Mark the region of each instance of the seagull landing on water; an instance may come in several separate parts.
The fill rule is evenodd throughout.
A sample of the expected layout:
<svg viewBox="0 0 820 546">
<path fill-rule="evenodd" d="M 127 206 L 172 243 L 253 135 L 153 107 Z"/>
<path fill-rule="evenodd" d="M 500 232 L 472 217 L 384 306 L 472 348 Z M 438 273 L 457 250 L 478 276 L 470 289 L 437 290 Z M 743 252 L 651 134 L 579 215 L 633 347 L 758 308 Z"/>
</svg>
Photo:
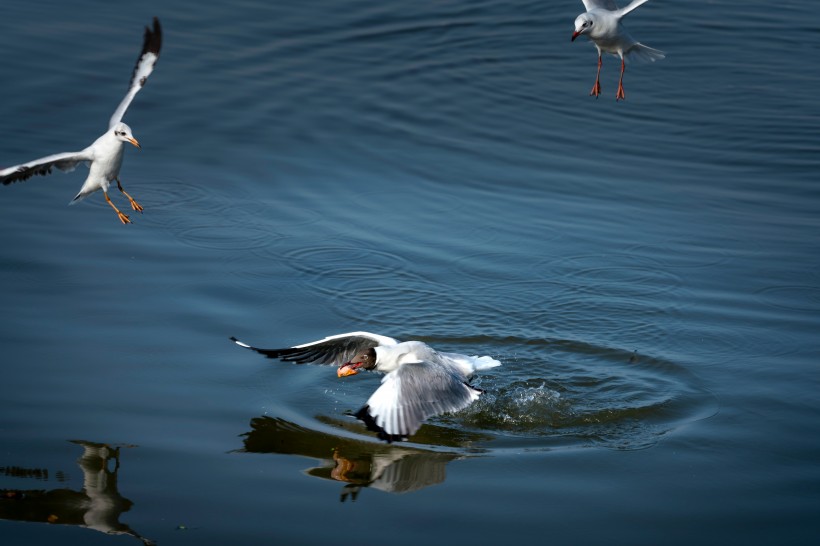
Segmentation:
<svg viewBox="0 0 820 546">
<path fill-rule="evenodd" d="M 67 172 L 72 171 L 80 162 L 86 162 L 89 167 L 89 174 L 81 189 L 70 204 L 74 203 L 99 190 L 103 191 L 106 201 L 114 210 L 123 224 L 131 223 L 129 217 L 120 211 L 109 198 L 108 191 L 111 182 L 116 181 L 119 189 L 129 200 L 133 210 L 141 212 L 144 208 L 125 192 L 119 179 L 119 173 L 123 157 L 123 146 L 126 142 L 140 148 L 140 145 L 133 135 L 130 127 L 121 121 L 131 102 L 146 82 L 158 59 L 162 39 L 159 19 L 153 18 L 153 30 L 146 27 L 143 48 L 135 66 L 127 93 L 110 119 L 108 130 L 88 147 L 81 151 L 61 153 L 48 156 L 23 164 L 0 170 L 0 180 L 5 185 L 20 181 L 26 180 L 35 175 L 49 175 L 53 166 Z"/>
<path fill-rule="evenodd" d="M 625 99 L 623 84 L 626 57 L 649 61 L 661 60 L 665 57 L 664 53 L 644 45 L 634 40 L 621 23 L 621 18 L 649 0 L 633 0 L 626 8 L 618 9 L 613 0 L 582 0 L 587 11 L 576 18 L 572 41 L 582 35 L 586 36 L 591 40 L 598 50 L 598 65 L 596 81 L 589 95 L 597 97 L 601 94 L 601 87 L 599 79 L 602 63 L 602 53 L 606 52 L 614 55 L 618 55 L 621 59 L 621 70 L 616 100 Z"/>
<path fill-rule="evenodd" d="M 379 438 L 388 442 L 405 439 L 416 432 L 424 420 L 439 414 L 461 410 L 477 399 L 482 391 L 470 385 L 467 380 L 476 372 L 501 365 L 499 361 L 487 356 L 478 357 L 436 351 L 421 341 L 400 342 L 392 338 L 366 332 L 354 332 L 330 336 L 320 340 L 284 349 L 262 349 L 250 346 L 232 337 L 236 344 L 269 357 L 300 364 L 307 363 L 338 365 L 337 376 L 342 377 L 356 374 L 362 370 L 375 371 L 385 373 L 380 386 L 355 416 L 364 422 L 368 429 L 378 433 Z"/>
</svg>

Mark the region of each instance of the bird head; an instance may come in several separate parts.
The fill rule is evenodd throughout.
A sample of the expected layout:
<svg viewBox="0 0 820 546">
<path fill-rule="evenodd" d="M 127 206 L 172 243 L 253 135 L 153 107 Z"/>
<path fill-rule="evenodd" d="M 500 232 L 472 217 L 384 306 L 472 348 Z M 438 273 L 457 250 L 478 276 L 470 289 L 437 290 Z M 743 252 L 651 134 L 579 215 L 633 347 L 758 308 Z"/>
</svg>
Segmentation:
<svg viewBox="0 0 820 546">
<path fill-rule="evenodd" d="M 586 33 L 591 29 L 594 24 L 594 18 L 588 13 L 583 13 L 577 17 L 574 24 L 576 26 L 572 35 L 571 41 L 573 41 L 579 36 Z"/>
<path fill-rule="evenodd" d="M 377 355 L 374 348 L 370 348 L 356 354 L 349 362 L 343 364 L 337 369 L 337 377 L 343 377 L 356 374 L 361 370 L 373 370 L 376 366 Z"/>
<path fill-rule="evenodd" d="M 124 123 L 118 123 L 113 129 L 114 134 L 117 139 L 124 142 L 128 142 L 132 144 L 138 148 L 141 148 L 139 142 L 133 137 L 132 132 L 130 127 Z"/>
</svg>

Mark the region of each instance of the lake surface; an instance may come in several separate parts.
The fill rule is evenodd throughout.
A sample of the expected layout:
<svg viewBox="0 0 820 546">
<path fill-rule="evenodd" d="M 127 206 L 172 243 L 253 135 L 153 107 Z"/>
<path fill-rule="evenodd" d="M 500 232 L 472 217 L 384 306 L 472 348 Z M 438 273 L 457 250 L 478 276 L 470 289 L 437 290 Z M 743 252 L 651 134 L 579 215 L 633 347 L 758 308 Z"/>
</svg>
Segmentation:
<svg viewBox="0 0 820 546">
<path fill-rule="evenodd" d="M 311 0 L 305 3 L 27 2 L 5 1 L 0 36 L 4 85 L 0 86 L 0 166 L 83 148 L 101 134 L 126 87 L 146 26 L 156 14 L 164 26 L 164 47 L 156 70 L 125 116 L 143 150 L 127 149 L 122 184 L 146 209 L 123 227 L 98 193 L 76 206 L 65 206 L 85 180 L 85 167 L 0 188 L 0 304 L 3 318 L 0 398 L 0 534 L 3 544 L 361 544 L 439 542 L 495 544 L 814 544 L 820 531 L 820 272 L 820 70 L 816 4 L 802 1 L 650 2 L 630 15 L 625 24 L 638 40 L 668 53 L 659 63 L 626 65 L 626 101 L 615 102 L 619 60 L 604 58 L 601 98 L 588 97 L 597 65 L 594 46 L 569 39 L 581 2 Z M 331 368 L 280 363 L 235 347 L 229 335 L 263 347 L 287 346 L 354 329 L 425 341 L 442 350 L 492 356 L 504 364 L 474 378 L 483 398 L 464 411 L 430 420 L 409 442 L 382 444 L 352 416 L 379 383 L 374 373 L 339 380 Z"/>
</svg>

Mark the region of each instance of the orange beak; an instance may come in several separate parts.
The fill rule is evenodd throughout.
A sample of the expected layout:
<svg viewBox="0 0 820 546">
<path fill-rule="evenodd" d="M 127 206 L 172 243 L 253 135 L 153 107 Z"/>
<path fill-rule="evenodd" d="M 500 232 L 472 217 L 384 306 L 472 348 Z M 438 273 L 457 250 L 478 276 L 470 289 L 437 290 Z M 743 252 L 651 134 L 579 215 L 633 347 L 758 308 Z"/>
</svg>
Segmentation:
<svg viewBox="0 0 820 546">
<path fill-rule="evenodd" d="M 337 371 L 337 376 L 339 378 L 357 374 L 358 370 L 350 362 L 339 367 Z"/>
<path fill-rule="evenodd" d="M 136 147 L 140 149 L 141 149 L 141 147 L 139 143 L 136 139 L 132 137 L 133 138 L 128 138 L 128 141 Z"/>
</svg>

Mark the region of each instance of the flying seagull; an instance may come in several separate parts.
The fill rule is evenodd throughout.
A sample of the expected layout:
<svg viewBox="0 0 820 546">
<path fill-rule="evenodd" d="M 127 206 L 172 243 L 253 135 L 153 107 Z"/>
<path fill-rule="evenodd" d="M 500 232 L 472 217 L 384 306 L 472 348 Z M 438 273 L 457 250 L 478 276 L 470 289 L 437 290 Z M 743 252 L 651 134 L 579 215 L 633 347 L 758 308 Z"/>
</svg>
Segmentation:
<svg viewBox="0 0 820 546">
<path fill-rule="evenodd" d="M 499 361 L 487 356 L 478 357 L 437 351 L 421 341 L 400 342 L 393 338 L 366 332 L 353 332 L 329 336 L 317 341 L 282 349 L 262 349 L 250 346 L 232 337 L 236 344 L 269 357 L 300 364 L 307 363 L 338 365 L 337 377 L 356 375 L 361 370 L 375 371 L 385 373 L 380 386 L 355 416 L 364 422 L 368 429 L 378 433 L 378 437 L 389 442 L 404 439 L 415 433 L 425 420 L 439 414 L 461 410 L 477 399 L 482 391 L 470 385 L 467 380 L 476 372 L 501 365 Z"/>
<path fill-rule="evenodd" d="M 121 121 L 135 96 L 145 84 L 157 61 L 161 47 L 162 37 L 159 20 L 155 17 L 153 21 L 153 29 L 146 27 L 143 47 L 133 72 L 127 93 L 111 117 L 107 131 L 84 150 L 54 154 L 22 164 L 0 170 L 0 180 L 5 185 L 20 181 L 26 180 L 35 175 L 49 175 L 53 167 L 68 172 L 74 170 L 79 163 L 84 162 L 89 166 L 89 174 L 82 187 L 70 204 L 74 203 L 99 190 L 103 191 L 106 201 L 114 210 L 123 224 L 131 223 L 129 217 L 118 209 L 107 195 L 111 182 L 116 181 L 119 189 L 128 199 L 133 210 L 142 212 L 143 207 L 138 203 L 124 190 L 119 178 L 119 173 L 123 157 L 123 145 L 127 142 L 139 148 L 140 144 L 133 136 L 131 128 Z"/>
<path fill-rule="evenodd" d="M 572 41 L 582 35 L 587 36 L 593 43 L 598 51 L 598 63 L 596 79 L 590 95 L 597 97 L 601 94 L 600 75 L 603 51 L 621 57 L 621 70 L 616 100 L 625 99 L 623 84 L 626 57 L 649 61 L 661 60 L 665 57 L 664 53 L 644 45 L 634 40 L 621 23 L 622 18 L 649 0 L 634 0 L 626 7 L 619 10 L 613 0 L 582 0 L 587 11 L 576 18 Z"/>
</svg>

